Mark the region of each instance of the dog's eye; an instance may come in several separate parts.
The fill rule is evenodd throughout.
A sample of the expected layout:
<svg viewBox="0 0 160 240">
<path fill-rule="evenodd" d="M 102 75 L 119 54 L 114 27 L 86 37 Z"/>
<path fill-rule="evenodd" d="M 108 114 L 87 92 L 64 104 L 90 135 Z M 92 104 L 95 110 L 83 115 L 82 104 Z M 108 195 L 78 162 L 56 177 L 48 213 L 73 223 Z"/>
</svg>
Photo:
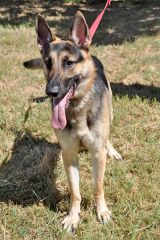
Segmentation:
<svg viewBox="0 0 160 240">
<path fill-rule="evenodd" d="M 51 70 L 52 66 L 52 60 L 53 59 L 49 58 L 45 61 L 46 66 L 48 70 Z"/>
<path fill-rule="evenodd" d="M 69 67 L 73 66 L 74 62 L 74 61 L 68 59 L 68 57 L 66 57 L 65 59 L 64 57 L 63 63 L 64 67 Z"/>
<path fill-rule="evenodd" d="M 67 66 L 71 66 L 75 63 L 73 61 L 69 60 L 67 60 L 65 65 Z"/>
</svg>

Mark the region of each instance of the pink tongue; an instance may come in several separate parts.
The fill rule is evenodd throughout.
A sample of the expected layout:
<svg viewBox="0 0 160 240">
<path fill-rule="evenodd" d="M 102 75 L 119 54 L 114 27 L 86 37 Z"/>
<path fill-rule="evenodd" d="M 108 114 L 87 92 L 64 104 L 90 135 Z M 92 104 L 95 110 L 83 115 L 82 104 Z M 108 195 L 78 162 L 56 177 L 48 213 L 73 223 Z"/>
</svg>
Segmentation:
<svg viewBox="0 0 160 240">
<path fill-rule="evenodd" d="M 51 119 L 52 125 L 52 127 L 58 129 L 64 129 L 67 123 L 65 111 L 66 106 L 68 102 L 68 101 L 72 95 L 73 91 L 71 88 L 69 91 L 64 97 L 57 105 L 53 106 L 52 121 Z"/>
</svg>

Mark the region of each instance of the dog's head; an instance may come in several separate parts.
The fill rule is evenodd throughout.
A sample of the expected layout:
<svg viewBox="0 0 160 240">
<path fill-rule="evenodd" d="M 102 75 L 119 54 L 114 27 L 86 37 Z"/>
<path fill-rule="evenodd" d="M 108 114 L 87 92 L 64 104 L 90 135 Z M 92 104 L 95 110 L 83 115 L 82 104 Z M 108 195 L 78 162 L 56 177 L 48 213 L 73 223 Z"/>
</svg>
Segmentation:
<svg viewBox="0 0 160 240">
<path fill-rule="evenodd" d="M 70 101 L 77 98 L 81 98 L 90 86 L 95 74 L 92 60 L 89 51 L 90 46 L 91 42 L 89 31 L 86 21 L 84 17 L 79 10 L 75 15 L 71 28 L 68 40 L 63 40 L 54 35 L 51 31 L 49 27 L 44 18 L 40 15 L 38 15 L 36 27 L 37 37 L 37 41 L 44 63 L 44 70 L 47 81 L 46 90 L 46 94 L 53 98 L 53 119 L 52 123 L 53 127 L 58 128 L 64 128 L 66 124 L 65 110 L 68 106 Z"/>
</svg>

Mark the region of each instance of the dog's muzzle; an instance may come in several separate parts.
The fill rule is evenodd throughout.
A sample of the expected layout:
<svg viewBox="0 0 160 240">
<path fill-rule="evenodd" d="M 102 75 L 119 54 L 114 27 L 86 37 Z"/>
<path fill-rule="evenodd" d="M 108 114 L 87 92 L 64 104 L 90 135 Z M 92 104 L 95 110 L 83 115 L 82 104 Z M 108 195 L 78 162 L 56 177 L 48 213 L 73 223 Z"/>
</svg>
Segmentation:
<svg viewBox="0 0 160 240">
<path fill-rule="evenodd" d="M 51 97 L 57 97 L 60 91 L 60 84 L 52 84 L 52 86 L 49 82 L 46 87 L 46 94 Z"/>
</svg>

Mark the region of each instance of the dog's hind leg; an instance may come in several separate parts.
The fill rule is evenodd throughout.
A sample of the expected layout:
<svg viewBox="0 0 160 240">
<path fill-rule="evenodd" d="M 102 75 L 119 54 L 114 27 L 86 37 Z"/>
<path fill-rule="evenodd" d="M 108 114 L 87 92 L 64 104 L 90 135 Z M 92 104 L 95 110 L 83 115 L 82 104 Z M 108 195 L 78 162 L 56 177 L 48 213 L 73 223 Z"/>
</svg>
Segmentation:
<svg viewBox="0 0 160 240">
<path fill-rule="evenodd" d="M 119 151 L 116 151 L 108 139 L 106 146 L 107 155 L 112 158 L 115 158 L 117 160 L 122 160 L 122 156 L 117 152 Z"/>
<path fill-rule="evenodd" d="M 75 228 L 76 228 L 79 221 L 80 207 L 81 197 L 79 187 L 79 168 L 78 153 L 78 149 L 75 151 L 74 152 L 72 147 L 72 151 L 71 153 L 69 148 L 66 152 L 62 148 L 62 155 L 64 163 L 65 168 L 69 182 L 70 188 L 70 202 L 71 200 L 70 206 L 70 210 L 68 216 L 62 221 L 63 228 L 69 232 L 73 232 Z"/>
</svg>

